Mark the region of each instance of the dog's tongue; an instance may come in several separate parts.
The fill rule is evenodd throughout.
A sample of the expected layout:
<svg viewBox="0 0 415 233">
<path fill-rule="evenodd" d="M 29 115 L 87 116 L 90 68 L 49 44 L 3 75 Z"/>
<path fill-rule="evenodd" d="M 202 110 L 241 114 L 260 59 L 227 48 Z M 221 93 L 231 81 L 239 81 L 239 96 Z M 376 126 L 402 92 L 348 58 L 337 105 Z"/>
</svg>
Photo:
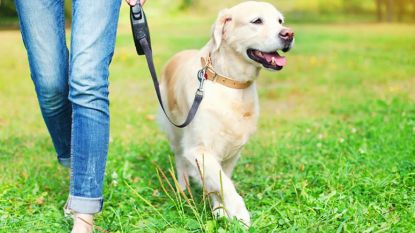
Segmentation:
<svg viewBox="0 0 415 233">
<path fill-rule="evenodd" d="M 276 52 L 274 53 L 263 53 L 264 57 L 267 61 L 269 63 L 274 64 L 272 65 L 277 65 L 281 67 L 285 66 L 287 63 L 286 58 L 282 56 L 281 56 Z"/>
</svg>

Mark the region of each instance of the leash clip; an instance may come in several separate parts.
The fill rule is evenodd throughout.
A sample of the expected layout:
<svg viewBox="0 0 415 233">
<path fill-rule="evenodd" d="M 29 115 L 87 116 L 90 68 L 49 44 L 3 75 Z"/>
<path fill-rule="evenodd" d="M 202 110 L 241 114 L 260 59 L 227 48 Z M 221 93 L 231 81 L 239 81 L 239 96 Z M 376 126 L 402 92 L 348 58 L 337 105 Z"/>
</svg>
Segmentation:
<svg viewBox="0 0 415 233">
<path fill-rule="evenodd" d="M 196 94 L 199 95 L 203 96 L 204 92 L 204 88 L 203 90 L 205 79 L 206 70 L 207 69 L 203 68 L 202 69 L 198 71 L 198 75 L 197 76 L 199 83 L 199 88 L 197 90 Z"/>
</svg>

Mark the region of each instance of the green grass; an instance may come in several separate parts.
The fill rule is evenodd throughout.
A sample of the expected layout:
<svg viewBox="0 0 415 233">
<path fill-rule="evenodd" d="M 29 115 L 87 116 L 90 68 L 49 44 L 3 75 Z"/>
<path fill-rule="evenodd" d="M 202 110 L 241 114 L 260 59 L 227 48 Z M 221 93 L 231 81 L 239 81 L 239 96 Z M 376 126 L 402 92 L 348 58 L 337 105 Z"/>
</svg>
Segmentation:
<svg viewBox="0 0 415 233">
<path fill-rule="evenodd" d="M 287 68 L 277 73 L 262 72 L 258 84 L 262 108 L 258 131 L 245 148 L 233 178 L 251 213 L 253 225 L 248 232 L 415 232 L 415 90 L 415 27 L 407 25 L 352 24 L 348 25 L 300 25 L 292 25 L 297 35 L 296 47 L 287 55 L 289 63 Z M 113 232 L 202 232 L 201 228 L 208 232 L 241 232 L 241 227 L 236 222 L 214 221 L 204 208 L 202 203 L 202 190 L 192 185 L 202 226 L 184 201 L 172 201 L 163 191 L 158 179 L 155 163 L 164 171 L 169 170 L 172 153 L 165 138 L 152 119 L 158 106 L 144 59 L 135 55 L 125 10 L 121 18 L 116 51 L 111 68 L 111 142 L 105 182 L 105 211 L 97 217 L 96 224 Z M 0 232 L 69 232 L 72 220 L 64 218 L 62 209 L 68 193 L 69 172 L 57 164 L 52 145 L 40 115 L 30 77 L 24 48 L 18 31 L 0 31 L 0 38 L 0 152 Z M 215 16 L 156 17 L 159 13 L 154 10 L 151 24 L 157 65 L 159 70 L 169 57 L 183 49 L 201 47 L 209 37 L 211 23 Z"/>
</svg>

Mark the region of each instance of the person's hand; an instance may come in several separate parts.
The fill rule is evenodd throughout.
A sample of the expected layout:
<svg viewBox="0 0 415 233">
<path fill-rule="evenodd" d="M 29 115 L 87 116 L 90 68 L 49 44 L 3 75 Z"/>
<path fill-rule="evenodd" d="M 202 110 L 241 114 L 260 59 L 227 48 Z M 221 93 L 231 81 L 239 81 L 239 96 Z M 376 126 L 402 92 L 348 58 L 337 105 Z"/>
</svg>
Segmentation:
<svg viewBox="0 0 415 233">
<path fill-rule="evenodd" d="M 135 6 L 136 5 L 138 0 L 125 0 L 127 3 L 128 4 L 131 6 Z M 140 4 L 143 6 L 145 4 L 146 0 L 140 0 Z"/>
</svg>

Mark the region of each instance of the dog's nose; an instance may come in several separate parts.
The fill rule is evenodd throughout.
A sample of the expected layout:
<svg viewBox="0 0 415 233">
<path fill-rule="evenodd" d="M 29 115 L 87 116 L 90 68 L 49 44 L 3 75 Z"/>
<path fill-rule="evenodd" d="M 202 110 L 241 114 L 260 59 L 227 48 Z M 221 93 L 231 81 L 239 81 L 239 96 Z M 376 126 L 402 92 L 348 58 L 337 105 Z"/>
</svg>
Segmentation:
<svg viewBox="0 0 415 233">
<path fill-rule="evenodd" d="M 287 28 L 284 29 L 283 28 L 279 34 L 279 37 L 285 41 L 289 42 L 293 41 L 294 37 L 294 33 L 291 29 Z"/>
</svg>

